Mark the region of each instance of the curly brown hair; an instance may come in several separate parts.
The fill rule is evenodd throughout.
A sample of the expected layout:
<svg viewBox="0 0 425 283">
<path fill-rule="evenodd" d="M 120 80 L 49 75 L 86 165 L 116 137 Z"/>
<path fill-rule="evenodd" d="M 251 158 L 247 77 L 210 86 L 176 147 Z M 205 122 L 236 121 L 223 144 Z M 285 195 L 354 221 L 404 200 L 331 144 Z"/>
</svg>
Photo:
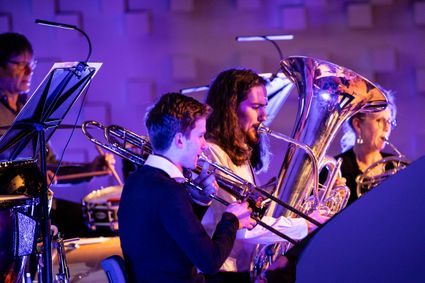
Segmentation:
<svg viewBox="0 0 425 283">
<path fill-rule="evenodd" d="M 260 154 L 255 154 L 261 150 L 248 146 L 245 135 L 240 126 L 237 110 L 241 102 L 246 99 L 250 89 L 255 86 L 266 85 L 266 80 L 253 71 L 248 69 L 229 69 L 220 73 L 212 82 L 205 102 L 215 110 L 208 119 L 206 124 L 207 132 L 206 136 L 208 140 L 218 144 L 227 153 L 234 164 L 239 166 L 250 160 L 255 169 L 261 169 L 262 165 Z M 251 160 L 253 156 L 256 160 Z"/>
</svg>

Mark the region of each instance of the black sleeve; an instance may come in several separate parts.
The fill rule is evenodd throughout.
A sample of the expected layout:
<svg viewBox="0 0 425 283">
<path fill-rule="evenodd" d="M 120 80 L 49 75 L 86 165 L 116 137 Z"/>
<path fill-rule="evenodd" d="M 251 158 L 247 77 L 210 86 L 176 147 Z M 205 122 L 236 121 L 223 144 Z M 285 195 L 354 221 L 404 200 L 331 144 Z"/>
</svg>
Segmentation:
<svg viewBox="0 0 425 283">
<path fill-rule="evenodd" d="M 237 218 L 231 214 L 225 213 L 217 226 L 212 240 L 208 235 L 193 210 L 190 197 L 186 191 L 183 184 L 175 184 L 176 188 L 171 188 L 168 193 L 164 196 L 159 209 L 160 213 L 160 218 L 168 232 L 196 267 L 205 273 L 216 273 L 230 253 L 235 239 L 239 223 Z"/>
<path fill-rule="evenodd" d="M 209 207 L 210 206 L 203 206 L 196 203 L 192 201 L 192 207 L 195 214 L 200 221 L 202 221 L 202 219 Z"/>
</svg>

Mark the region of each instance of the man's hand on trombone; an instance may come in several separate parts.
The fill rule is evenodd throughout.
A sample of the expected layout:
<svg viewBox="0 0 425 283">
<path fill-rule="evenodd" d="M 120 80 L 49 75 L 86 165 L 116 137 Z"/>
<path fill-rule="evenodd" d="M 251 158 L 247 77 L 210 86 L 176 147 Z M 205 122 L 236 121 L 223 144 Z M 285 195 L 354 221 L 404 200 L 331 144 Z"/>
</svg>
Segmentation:
<svg viewBox="0 0 425 283">
<path fill-rule="evenodd" d="M 202 190 L 197 189 L 191 186 L 188 186 L 188 190 L 194 201 L 206 206 L 211 204 L 212 199 L 211 196 L 216 194 L 219 188 L 215 178 L 214 174 L 212 174 L 208 171 L 209 167 L 208 163 L 204 162 L 202 165 L 202 171 L 192 182 L 198 186 L 202 188 Z"/>
</svg>

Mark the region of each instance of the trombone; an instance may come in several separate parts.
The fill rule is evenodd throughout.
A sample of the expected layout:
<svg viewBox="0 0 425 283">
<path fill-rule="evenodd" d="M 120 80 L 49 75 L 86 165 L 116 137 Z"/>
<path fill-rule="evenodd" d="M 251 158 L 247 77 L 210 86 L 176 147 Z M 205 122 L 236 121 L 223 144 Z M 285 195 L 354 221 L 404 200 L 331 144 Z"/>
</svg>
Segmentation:
<svg viewBox="0 0 425 283">
<path fill-rule="evenodd" d="M 253 210 L 252 218 L 257 221 L 257 224 L 293 244 L 297 244 L 298 242 L 267 224 L 260 219 L 265 212 L 271 200 L 273 201 L 317 226 L 321 228 L 322 224 L 300 211 L 287 204 L 263 189 L 252 184 L 234 173 L 229 169 L 218 164 L 208 159 L 205 155 L 201 155 L 200 159 L 209 164 L 214 170 L 216 180 L 220 187 L 236 197 L 238 200 L 247 201 Z M 84 134 L 90 141 L 103 148 L 135 164 L 140 166 L 144 164 L 149 154 L 152 154 L 152 148 L 148 138 L 139 135 L 127 129 L 117 125 L 106 126 L 96 121 L 85 121 L 82 125 L 82 130 Z M 103 131 L 104 143 L 95 137 L 89 132 L 89 128 L 94 128 Z M 215 195 L 210 195 L 211 198 L 227 206 L 229 202 Z M 188 178 L 186 178 L 187 184 L 199 190 L 203 189 Z M 221 174 L 216 174 L 215 170 L 221 171 Z M 199 173 L 199 169 L 193 172 Z"/>
</svg>

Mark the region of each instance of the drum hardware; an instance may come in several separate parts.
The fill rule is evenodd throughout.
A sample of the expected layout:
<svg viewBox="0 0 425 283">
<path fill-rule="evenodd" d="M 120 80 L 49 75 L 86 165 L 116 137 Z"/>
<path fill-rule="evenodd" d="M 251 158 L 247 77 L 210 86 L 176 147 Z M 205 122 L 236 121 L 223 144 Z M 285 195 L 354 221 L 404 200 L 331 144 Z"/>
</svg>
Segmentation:
<svg viewBox="0 0 425 283">
<path fill-rule="evenodd" d="M 23 279 L 25 266 L 28 260 L 28 256 L 34 252 L 36 245 L 38 233 L 38 224 L 35 206 L 39 205 L 39 200 L 35 198 L 31 198 L 23 195 L 0 195 L 0 222 L 1 226 L 0 233 L 0 282 L 16 282 Z"/>
<path fill-rule="evenodd" d="M 122 186 L 114 186 L 108 187 L 93 191 L 83 198 L 82 203 L 83 214 L 87 227 L 94 231 L 100 228 L 108 228 L 112 231 L 118 231 L 118 213 L 119 203 L 122 191 Z"/>
<path fill-rule="evenodd" d="M 85 121 L 82 126 L 82 130 L 88 139 L 99 146 L 116 154 L 138 165 L 143 165 L 148 155 L 153 152 L 149 141 L 146 137 L 138 135 L 131 131 L 117 125 L 105 126 L 98 122 L 94 121 Z M 220 174 L 214 174 L 219 185 L 225 186 L 229 192 L 239 200 L 246 200 L 256 192 L 273 201 L 305 219 L 320 228 L 321 224 L 304 213 L 288 205 L 262 189 L 253 185 L 235 174 L 229 169 L 208 160 L 205 156 L 199 157 L 211 166 L 221 172 Z M 256 220 L 259 225 L 293 244 L 297 243 L 297 241 L 287 236 L 261 221 L 257 216 L 253 215 L 252 218 Z M 102 142 L 91 134 L 88 130 L 91 126 L 103 132 L 103 137 L 106 141 Z M 211 198 L 225 205 L 230 203 L 212 194 Z M 186 182 L 197 189 L 202 190 L 202 188 L 193 183 L 191 180 L 187 179 Z M 239 185 L 236 191 L 234 190 L 237 183 Z M 256 210 L 255 206 L 251 209 Z"/>
<path fill-rule="evenodd" d="M 64 240 L 62 237 L 61 233 L 58 233 L 56 241 L 56 246 L 58 255 L 59 269 L 57 274 L 56 275 L 56 282 L 59 283 L 69 283 L 70 281 L 70 274 L 68 264 L 66 258 L 66 254 L 64 246 L 64 242 L 68 242 L 76 240 L 74 239 Z"/>
<path fill-rule="evenodd" d="M 70 283 L 70 273 L 68 263 L 66 258 L 65 243 L 68 247 L 68 245 L 80 240 L 79 238 L 63 239 L 61 233 L 58 233 L 55 238 L 55 242 L 53 247 L 56 247 L 58 259 L 58 273 L 56 274 L 54 282 L 57 283 Z M 43 274 L 42 257 L 42 253 L 37 253 L 37 260 L 39 264 L 37 266 L 37 274 L 38 282 L 43 282 Z M 33 283 L 31 275 L 28 271 L 25 275 L 24 283 Z M 55 255 L 52 256 L 55 257 Z"/>
</svg>

